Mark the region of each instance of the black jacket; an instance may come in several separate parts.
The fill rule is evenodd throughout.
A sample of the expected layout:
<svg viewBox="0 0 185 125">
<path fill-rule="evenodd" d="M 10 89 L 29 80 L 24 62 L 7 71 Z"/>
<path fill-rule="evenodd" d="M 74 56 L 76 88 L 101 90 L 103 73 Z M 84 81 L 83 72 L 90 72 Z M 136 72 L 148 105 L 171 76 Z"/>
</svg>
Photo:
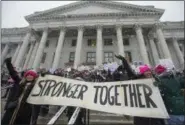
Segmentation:
<svg viewBox="0 0 185 125">
<path fill-rule="evenodd" d="M 21 79 L 18 75 L 18 74 L 15 70 L 12 64 L 11 63 L 11 58 L 10 60 L 9 58 L 5 60 L 6 65 L 8 70 L 11 77 L 14 81 L 14 85 L 13 86 L 10 90 L 7 100 L 5 107 L 5 111 L 6 110 L 9 103 L 12 102 L 16 101 L 19 97 L 21 90 L 19 83 L 20 83 Z"/>
</svg>

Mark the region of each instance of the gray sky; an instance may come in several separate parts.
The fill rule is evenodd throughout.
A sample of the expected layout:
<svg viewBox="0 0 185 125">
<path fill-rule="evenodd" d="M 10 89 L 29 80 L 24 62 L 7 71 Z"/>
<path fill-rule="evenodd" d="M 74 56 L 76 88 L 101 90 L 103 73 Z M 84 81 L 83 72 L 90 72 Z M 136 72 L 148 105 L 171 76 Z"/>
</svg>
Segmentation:
<svg viewBox="0 0 185 125">
<path fill-rule="evenodd" d="M 24 16 L 34 13 L 36 11 L 41 11 L 56 7 L 68 4 L 76 1 L 2 1 L 1 3 L 2 9 L 2 28 L 22 27 L 28 26 L 28 24 L 26 20 L 25 21 Z M 165 9 L 165 12 L 161 18 L 161 21 L 180 21 L 184 20 L 184 1 L 119 1 L 122 2 L 138 5 L 153 5 L 157 8 Z"/>
</svg>

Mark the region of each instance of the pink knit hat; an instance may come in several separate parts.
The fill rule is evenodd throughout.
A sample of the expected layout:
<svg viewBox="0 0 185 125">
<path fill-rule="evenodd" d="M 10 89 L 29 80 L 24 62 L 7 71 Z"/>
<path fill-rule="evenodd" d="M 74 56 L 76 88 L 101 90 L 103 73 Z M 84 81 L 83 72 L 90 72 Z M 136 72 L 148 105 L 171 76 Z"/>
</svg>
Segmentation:
<svg viewBox="0 0 185 125">
<path fill-rule="evenodd" d="M 158 74 L 164 73 L 162 72 L 166 71 L 166 68 L 165 67 L 161 65 L 157 65 L 154 70 L 156 70 L 154 71 Z"/>
<path fill-rule="evenodd" d="M 29 70 L 25 72 L 24 77 L 27 77 L 29 75 L 33 76 L 35 78 L 39 77 L 38 76 L 37 72 L 33 70 Z"/>
<path fill-rule="evenodd" d="M 151 71 L 151 70 L 149 66 L 145 64 L 145 65 L 140 66 L 139 69 L 140 74 L 143 74 L 147 71 Z"/>
</svg>

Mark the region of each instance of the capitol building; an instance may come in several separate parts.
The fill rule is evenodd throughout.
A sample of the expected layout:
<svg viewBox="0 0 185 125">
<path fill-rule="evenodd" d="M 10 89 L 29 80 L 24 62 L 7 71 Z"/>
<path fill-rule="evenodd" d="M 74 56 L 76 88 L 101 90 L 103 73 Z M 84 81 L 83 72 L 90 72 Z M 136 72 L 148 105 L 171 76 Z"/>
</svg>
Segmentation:
<svg viewBox="0 0 185 125">
<path fill-rule="evenodd" d="M 118 61 L 114 55 L 119 54 L 125 56 L 129 63 L 133 64 L 136 62 L 142 62 L 154 66 L 159 63 L 159 59 L 171 59 L 177 69 L 182 69 L 184 64 L 184 21 L 174 22 L 161 22 L 160 19 L 165 12 L 165 10 L 151 6 L 146 6 L 134 5 L 121 2 L 101 1 L 82 1 L 78 2 L 74 2 L 70 4 L 43 11 L 38 11 L 32 14 L 25 16 L 25 20 L 29 23 L 29 26 L 21 28 L 5 28 L 1 29 L 2 36 L 1 40 L 1 63 L 3 63 L 5 58 L 12 56 L 12 63 L 17 67 L 21 69 L 38 68 L 47 68 L 45 69 L 54 68 L 77 67 L 80 65 L 87 65 L 91 66 L 96 65 L 100 65 L 107 62 L 113 62 Z"/>
</svg>

